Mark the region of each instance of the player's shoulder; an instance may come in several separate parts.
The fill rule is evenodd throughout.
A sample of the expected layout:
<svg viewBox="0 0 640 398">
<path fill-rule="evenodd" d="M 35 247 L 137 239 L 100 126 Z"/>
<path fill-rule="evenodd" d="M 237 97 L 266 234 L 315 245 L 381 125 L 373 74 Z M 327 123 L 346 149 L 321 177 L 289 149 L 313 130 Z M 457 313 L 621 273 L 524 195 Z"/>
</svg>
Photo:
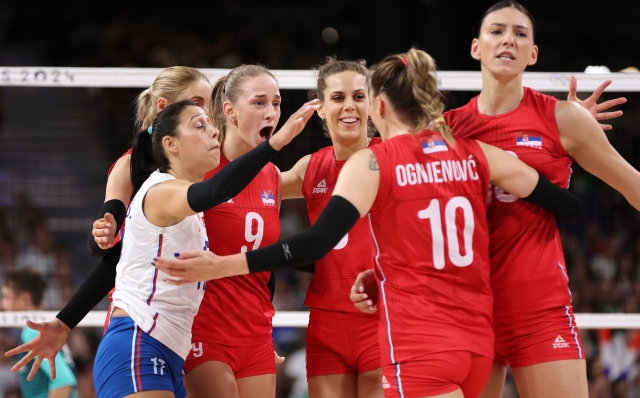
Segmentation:
<svg viewBox="0 0 640 398">
<path fill-rule="evenodd" d="M 558 100 L 557 98 L 551 95 L 545 94 L 534 89 L 528 87 L 524 87 L 524 96 L 531 99 L 535 101 L 556 103 Z"/>
</svg>

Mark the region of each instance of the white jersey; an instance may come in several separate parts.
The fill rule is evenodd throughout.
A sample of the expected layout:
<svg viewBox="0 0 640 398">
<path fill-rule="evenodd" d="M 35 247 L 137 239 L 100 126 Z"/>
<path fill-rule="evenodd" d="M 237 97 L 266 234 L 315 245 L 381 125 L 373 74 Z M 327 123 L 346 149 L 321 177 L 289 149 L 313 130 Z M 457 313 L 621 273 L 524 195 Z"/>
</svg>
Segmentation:
<svg viewBox="0 0 640 398">
<path fill-rule="evenodd" d="M 117 267 L 116 288 L 113 294 L 113 306 L 124 309 L 142 330 L 172 350 L 183 358 L 187 356 L 191 348 L 191 333 L 192 323 L 204 294 L 205 281 L 178 286 L 167 283 L 163 280 L 171 277 L 151 265 L 154 257 L 173 257 L 174 253 L 187 251 L 208 250 L 208 242 L 202 213 L 186 217 L 180 223 L 167 227 L 158 227 L 149 222 L 143 213 L 142 204 L 147 191 L 154 185 L 175 178 L 169 174 L 156 171 L 147 179 L 133 199 L 128 210 L 121 257 Z"/>
</svg>

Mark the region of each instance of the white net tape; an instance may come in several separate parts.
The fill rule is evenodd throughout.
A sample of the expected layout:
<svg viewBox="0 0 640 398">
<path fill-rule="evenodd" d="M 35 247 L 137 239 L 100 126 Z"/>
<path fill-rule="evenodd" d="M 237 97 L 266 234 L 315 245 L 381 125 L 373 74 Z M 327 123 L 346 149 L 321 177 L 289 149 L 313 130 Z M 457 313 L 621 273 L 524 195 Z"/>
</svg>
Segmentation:
<svg viewBox="0 0 640 398">
<path fill-rule="evenodd" d="M 640 314 L 576 314 L 576 323 L 580 329 L 640 329 Z M 43 322 L 52 320 L 56 316 L 57 312 L 53 311 L 39 311 L 37 312 L 0 312 L 0 328 L 23 327 L 27 319 L 37 322 Z M 309 323 L 309 313 L 306 311 L 279 311 L 273 318 L 273 327 L 306 327 Z M 82 321 L 78 326 L 83 327 L 103 327 L 107 311 L 91 311 Z"/>
<path fill-rule="evenodd" d="M 640 314 L 576 314 L 576 323 L 580 329 L 640 329 Z M 54 319 L 57 312 L 51 311 L 40 311 L 38 312 L 0 312 L 0 328 L 15 327 L 23 327 L 27 319 L 37 322 L 42 322 Z M 276 313 L 273 319 L 273 327 L 307 327 L 309 319 L 309 313 L 305 311 L 281 311 Z M 79 325 L 81 327 L 102 327 L 104 323 L 107 311 L 91 311 L 87 316 Z"/>
<path fill-rule="evenodd" d="M 84 68 L 30 67 L 0 67 L 0 86 L 65 87 L 123 87 L 144 88 L 149 87 L 155 78 L 164 69 L 158 68 Z M 627 73 L 594 74 L 559 72 L 526 72 L 524 76 L 524 85 L 540 91 L 549 92 L 560 92 L 569 90 L 569 76 L 576 76 L 579 82 L 579 90 L 584 91 L 592 91 L 607 78 L 613 81 L 607 91 L 618 92 L 631 92 L 640 91 L 640 74 Z M 481 91 L 481 72 L 467 71 L 438 71 L 437 76 L 440 83 L 440 89 L 444 91 Z M 315 72 L 311 70 L 271 70 L 278 79 L 280 89 L 310 89 L 315 87 Z M 213 82 L 228 73 L 229 69 L 199 69 Z"/>
</svg>

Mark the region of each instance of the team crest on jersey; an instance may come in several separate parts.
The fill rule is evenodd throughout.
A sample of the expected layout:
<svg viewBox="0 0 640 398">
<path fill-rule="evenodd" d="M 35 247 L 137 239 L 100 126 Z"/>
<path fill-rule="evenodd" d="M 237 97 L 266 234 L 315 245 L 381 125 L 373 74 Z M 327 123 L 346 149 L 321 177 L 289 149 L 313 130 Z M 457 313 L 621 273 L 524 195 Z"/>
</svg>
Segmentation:
<svg viewBox="0 0 640 398">
<path fill-rule="evenodd" d="M 448 151 L 448 148 L 445 142 L 441 137 L 437 136 L 433 136 L 429 137 L 425 137 L 421 139 L 421 143 L 424 154 L 430 154 L 438 152 Z"/>
<path fill-rule="evenodd" d="M 523 146 L 537 148 L 542 148 L 542 137 L 530 135 L 525 133 L 518 133 L 516 139 L 516 146 Z"/>
<path fill-rule="evenodd" d="M 325 179 L 322 179 L 314 189 L 313 188 L 312 194 L 324 194 L 327 192 L 327 188 L 326 181 Z"/>
<path fill-rule="evenodd" d="M 272 191 L 270 190 L 263 189 L 260 193 L 261 198 L 264 205 L 269 206 L 274 206 L 276 205 L 275 200 L 275 198 Z"/>
</svg>

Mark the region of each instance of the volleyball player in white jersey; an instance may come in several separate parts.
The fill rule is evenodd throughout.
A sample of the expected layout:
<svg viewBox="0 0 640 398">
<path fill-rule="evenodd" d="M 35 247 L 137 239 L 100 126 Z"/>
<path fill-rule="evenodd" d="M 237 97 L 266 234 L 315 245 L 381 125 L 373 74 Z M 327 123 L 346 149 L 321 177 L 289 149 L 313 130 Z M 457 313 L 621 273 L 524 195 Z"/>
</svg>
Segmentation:
<svg viewBox="0 0 640 398">
<path fill-rule="evenodd" d="M 149 264 L 154 256 L 168 255 L 181 247 L 190 247 L 194 250 L 207 250 L 208 243 L 202 216 L 188 201 L 188 193 L 192 184 L 201 181 L 205 172 L 218 164 L 220 156 L 218 134 L 206 113 L 190 101 L 182 101 L 167 107 L 156 119 L 148 137 L 138 136 L 137 144 L 142 145 L 149 140 L 159 169 L 150 176 L 135 195 L 127 214 L 128 228 L 123 241 L 123 251 L 117 267 L 116 290 L 113 296 L 113 318 L 100 344 L 94 366 L 94 384 L 99 397 L 119 397 L 135 394 L 161 397 L 186 396 L 181 373 L 184 360 L 190 349 L 190 328 L 204 293 L 204 283 L 199 282 L 185 285 L 177 289 L 166 283 L 166 276 Z"/>
</svg>

